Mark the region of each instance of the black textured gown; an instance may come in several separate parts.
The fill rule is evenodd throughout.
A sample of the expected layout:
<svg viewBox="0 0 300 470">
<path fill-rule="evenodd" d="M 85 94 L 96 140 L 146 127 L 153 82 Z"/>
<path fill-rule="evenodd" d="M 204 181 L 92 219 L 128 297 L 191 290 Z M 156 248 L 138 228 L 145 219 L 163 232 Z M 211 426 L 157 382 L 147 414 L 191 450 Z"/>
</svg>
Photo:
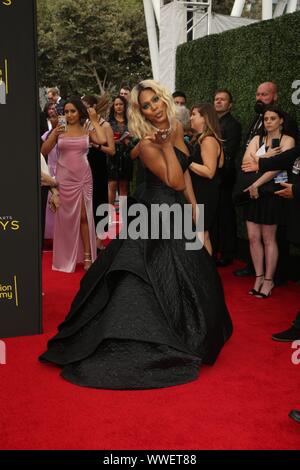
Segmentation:
<svg viewBox="0 0 300 470">
<path fill-rule="evenodd" d="M 205 249 L 189 251 L 185 249 L 185 239 L 129 239 L 123 240 L 119 238 L 112 241 L 106 250 L 94 263 L 82 280 L 80 289 L 73 302 L 69 313 L 58 329 L 58 333 L 48 342 L 48 350 L 39 357 L 42 362 L 51 362 L 62 366 L 62 376 L 67 380 L 78 385 L 97 388 L 118 389 L 142 389 L 166 387 L 191 381 L 197 379 L 201 363 L 213 364 L 225 342 L 232 334 L 232 324 L 225 304 L 222 286 L 213 261 Z M 146 180 L 140 199 L 146 204 L 157 203 L 186 203 L 182 193 L 169 188 L 146 169 Z M 174 149 L 184 172 L 190 162 L 182 152 Z"/>
</svg>

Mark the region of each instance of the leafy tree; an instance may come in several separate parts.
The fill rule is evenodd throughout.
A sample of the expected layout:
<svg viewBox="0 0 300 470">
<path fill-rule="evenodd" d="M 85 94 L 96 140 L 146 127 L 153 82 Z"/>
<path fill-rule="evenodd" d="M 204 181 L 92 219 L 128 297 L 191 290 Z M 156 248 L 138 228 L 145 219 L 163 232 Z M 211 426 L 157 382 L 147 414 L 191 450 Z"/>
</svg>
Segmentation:
<svg viewBox="0 0 300 470">
<path fill-rule="evenodd" d="M 262 0 L 248 0 L 245 4 L 242 14 L 242 17 L 246 17 L 254 19 L 261 19 Z M 215 13 L 230 15 L 234 2 L 234 0 L 212 0 L 212 8 Z"/>
<path fill-rule="evenodd" d="M 212 4 L 212 8 L 213 12 L 220 14 L 229 15 L 231 12 L 234 2 L 234 0 L 213 0 Z"/>
<path fill-rule="evenodd" d="M 243 15 L 244 17 L 248 17 L 252 19 L 261 19 L 262 13 L 262 0 L 256 0 L 248 3 L 251 3 L 250 8 L 247 8 L 249 9 L 244 8 Z"/>
<path fill-rule="evenodd" d="M 143 5 L 141 0 L 63 0 L 38 0 L 38 45 L 39 79 L 41 85 L 48 85 L 59 84 L 65 94 L 78 93 L 97 93 L 102 92 L 106 89 L 113 90 L 120 86 L 121 82 L 129 82 L 133 84 L 140 79 L 151 76 L 150 62 L 146 29 L 143 12 Z"/>
</svg>

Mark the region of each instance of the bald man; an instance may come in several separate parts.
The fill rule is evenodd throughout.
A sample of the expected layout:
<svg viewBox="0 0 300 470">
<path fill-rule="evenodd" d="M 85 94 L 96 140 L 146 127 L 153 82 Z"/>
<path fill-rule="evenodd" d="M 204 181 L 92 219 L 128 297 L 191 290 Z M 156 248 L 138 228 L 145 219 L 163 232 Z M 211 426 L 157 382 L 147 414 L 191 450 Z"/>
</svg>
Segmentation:
<svg viewBox="0 0 300 470">
<path fill-rule="evenodd" d="M 278 100 L 277 85 L 272 82 L 262 82 L 258 87 L 256 91 L 256 102 L 254 108 L 256 113 L 257 113 L 250 126 L 248 134 L 246 140 L 246 147 L 253 137 L 259 133 L 262 125 L 262 114 L 265 106 L 267 105 L 276 103 Z M 285 113 L 285 123 L 286 133 L 294 138 L 296 143 L 300 142 L 299 141 L 299 132 L 297 124 L 295 120 Z"/>
<path fill-rule="evenodd" d="M 272 82 L 264 82 L 258 86 L 256 93 L 256 101 L 262 101 L 265 105 L 270 104 L 271 104 L 277 101 L 278 97 L 277 92 L 277 85 Z"/>
</svg>

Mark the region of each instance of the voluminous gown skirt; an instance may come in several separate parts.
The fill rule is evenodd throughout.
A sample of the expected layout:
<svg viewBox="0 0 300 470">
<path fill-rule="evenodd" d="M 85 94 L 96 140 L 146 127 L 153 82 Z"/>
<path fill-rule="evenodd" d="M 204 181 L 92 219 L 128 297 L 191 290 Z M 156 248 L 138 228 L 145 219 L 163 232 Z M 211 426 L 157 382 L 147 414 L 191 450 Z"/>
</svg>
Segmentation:
<svg viewBox="0 0 300 470">
<path fill-rule="evenodd" d="M 204 248 L 196 250 L 185 250 L 186 239 L 118 239 L 114 240 L 95 262 L 82 280 L 80 289 L 73 302 L 69 313 L 64 321 L 58 328 L 58 333 L 48 342 L 48 350 L 39 357 L 41 361 L 55 363 L 62 367 L 62 376 L 72 383 L 88 387 L 114 389 L 141 389 L 165 387 L 188 382 L 197 379 L 201 363 L 213 364 L 224 344 L 232 332 L 232 324 L 225 303 L 222 286 L 212 258 Z M 149 174 L 141 198 L 150 208 L 149 203 L 183 204 L 185 200 L 181 194 L 157 181 Z"/>
</svg>

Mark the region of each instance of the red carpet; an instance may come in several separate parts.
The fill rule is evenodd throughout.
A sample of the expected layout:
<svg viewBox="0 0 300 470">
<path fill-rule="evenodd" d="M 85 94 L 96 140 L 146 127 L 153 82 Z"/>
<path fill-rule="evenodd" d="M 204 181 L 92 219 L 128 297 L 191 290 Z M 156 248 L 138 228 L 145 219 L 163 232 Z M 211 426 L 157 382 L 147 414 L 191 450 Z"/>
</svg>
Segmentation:
<svg viewBox="0 0 300 470">
<path fill-rule="evenodd" d="M 37 361 L 37 357 L 44 349 L 48 338 L 54 334 L 57 324 L 62 321 L 83 273 L 80 268 L 75 274 L 65 274 L 51 271 L 51 252 L 44 255 L 44 335 L 6 339 L 7 353 L 7 365 L 0 365 L 1 383 L 1 398 L 0 421 L 1 430 L 0 449 L 7 449 L 208 449 L 300 449 L 300 426 L 287 417 L 290 408 L 300 408 L 300 365 L 293 365 L 291 361 L 291 343 L 277 343 L 270 340 L 271 334 L 287 327 L 300 306 L 300 287 L 294 284 L 274 289 L 271 299 L 261 300 L 252 298 L 246 294 L 253 280 L 235 278 L 232 274 L 233 266 L 221 270 L 228 305 L 235 325 L 234 335 L 213 367 L 203 367 L 199 379 L 192 383 L 167 389 L 144 391 L 118 391 L 96 390 L 78 387 L 61 379 L 58 367 L 41 365 Z"/>
</svg>

